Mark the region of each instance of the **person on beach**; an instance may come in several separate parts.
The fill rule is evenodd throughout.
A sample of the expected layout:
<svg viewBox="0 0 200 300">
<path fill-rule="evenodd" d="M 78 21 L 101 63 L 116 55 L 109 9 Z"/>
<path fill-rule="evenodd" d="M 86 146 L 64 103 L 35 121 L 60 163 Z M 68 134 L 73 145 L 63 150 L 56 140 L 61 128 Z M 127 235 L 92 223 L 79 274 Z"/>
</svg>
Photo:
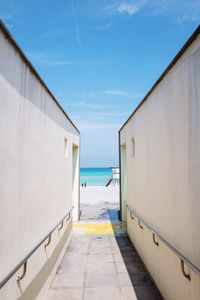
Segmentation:
<svg viewBox="0 0 200 300">
<path fill-rule="evenodd" d="M 86 186 L 86 181 L 84 184 L 85 189 L 87 185 Z"/>
</svg>

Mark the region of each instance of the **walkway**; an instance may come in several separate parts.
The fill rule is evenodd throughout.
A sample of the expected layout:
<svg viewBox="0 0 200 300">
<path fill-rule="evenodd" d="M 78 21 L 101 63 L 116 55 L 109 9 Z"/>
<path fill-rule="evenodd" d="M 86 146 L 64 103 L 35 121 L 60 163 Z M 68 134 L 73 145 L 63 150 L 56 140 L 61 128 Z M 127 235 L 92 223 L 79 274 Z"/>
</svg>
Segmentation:
<svg viewBox="0 0 200 300">
<path fill-rule="evenodd" d="M 46 300 L 78 300 L 82 299 L 87 300 L 133 300 L 137 299 L 146 300 L 162 300 L 157 289 L 147 273 L 128 237 L 126 234 L 126 226 L 118 221 L 118 204 L 104 202 L 93 205 L 85 204 L 82 205 L 82 217 L 80 223 L 74 224 L 74 232 L 72 241 L 62 261 L 55 277 L 47 294 Z"/>
</svg>

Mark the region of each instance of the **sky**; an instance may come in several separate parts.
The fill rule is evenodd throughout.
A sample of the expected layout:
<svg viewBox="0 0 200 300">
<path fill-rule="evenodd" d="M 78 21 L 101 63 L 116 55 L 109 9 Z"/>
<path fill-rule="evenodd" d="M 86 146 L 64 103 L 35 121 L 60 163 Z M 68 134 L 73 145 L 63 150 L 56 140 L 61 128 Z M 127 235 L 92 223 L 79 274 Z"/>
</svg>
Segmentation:
<svg viewBox="0 0 200 300">
<path fill-rule="evenodd" d="M 61 0 L 57 1 L 49 0 L 0 0 L 0 17 L 58 101 L 81 132 L 81 167 L 109 167 L 118 165 L 118 131 L 183 45 L 199 24 L 200 16 L 200 0 L 83 0 Z"/>
</svg>

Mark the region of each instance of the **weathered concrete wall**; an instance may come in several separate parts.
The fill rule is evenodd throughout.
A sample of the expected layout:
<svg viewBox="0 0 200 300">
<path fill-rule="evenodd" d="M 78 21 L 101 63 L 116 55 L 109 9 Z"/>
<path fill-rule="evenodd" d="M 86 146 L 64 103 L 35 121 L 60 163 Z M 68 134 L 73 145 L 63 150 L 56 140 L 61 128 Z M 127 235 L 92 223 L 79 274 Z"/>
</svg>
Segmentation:
<svg viewBox="0 0 200 300">
<path fill-rule="evenodd" d="M 4 278 L 45 235 L 56 225 L 72 206 L 74 201 L 76 205 L 75 220 L 78 215 L 79 191 L 79 133 L 72 123 L 65 114 L 44 84 L 4 29 L 0 26 L 0 153 L 0 226 L 1 230 L 0 237 L 0 279 Z M 70 233 L 65 224 L 63 231 L 56 235 L 55 239 L 50 248 L 50 254 L 46 255 L 43 248 L 34 265 L 28 264 L 28 269 L 26 283 L 21 292 L 27 288 L 38 273 L 50 259 L 53 252 L 59 244 L 64 232 Z M 16 299 L 17 288 L 15 279 L 15 287 L 7 299 Z M 75 146 L 77 151 L 73 151 Z M 67 238 L 65 235 L 65 243 Z"/>
<path fill-rule="evenodd" d="M 120 131 L 120 143 L 122 148 L 126 150 L 126 156 L 121 150 L 122 172 L 122 216 L 126 216 L 124 203 L 125 199 L 128 205 L 148 224 L 153 228 L 181 253 L 200 269 L 200 220 L 199 216 L 200 204 L 200 87 L 200 37 L 199 32 L 193 41 L 160 81 L 153 90 Z M 192 280 L 190 282 L 181 274 L 180 260 L 161 244 L 159 248 L 153 244 L 152 235 L 147 229 L 141 230 L 136 221 L 131 220 L 128 214 L 128 231 L 131 238 L 161 291 L 166 299 L 200 299 L 200 277 L 191 271 Z M 126 168 L 127 199 L 124 198 L 124 191 L 123 174 Z M 124 167 L 123 161 L 126 161 L 126 167 Z"/>
</svg>

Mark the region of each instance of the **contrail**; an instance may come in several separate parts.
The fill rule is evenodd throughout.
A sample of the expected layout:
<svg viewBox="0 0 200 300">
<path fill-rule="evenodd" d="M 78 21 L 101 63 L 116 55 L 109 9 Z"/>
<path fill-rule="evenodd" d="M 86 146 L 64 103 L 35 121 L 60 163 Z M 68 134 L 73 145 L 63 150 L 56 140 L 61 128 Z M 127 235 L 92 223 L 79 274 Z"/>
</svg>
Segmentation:
<svg viewBox="0 0 200 300">
<path fill-rule="evenodd" d="M 73 12 L 75 25 L 77 40 L 79 47 L 82 48 L 82 45 L 80 37 L 80 33 L 77 21 L 76 11 L 75 9 L 74 0 L 71 0 L 71 3 Z"/>
</svg>

